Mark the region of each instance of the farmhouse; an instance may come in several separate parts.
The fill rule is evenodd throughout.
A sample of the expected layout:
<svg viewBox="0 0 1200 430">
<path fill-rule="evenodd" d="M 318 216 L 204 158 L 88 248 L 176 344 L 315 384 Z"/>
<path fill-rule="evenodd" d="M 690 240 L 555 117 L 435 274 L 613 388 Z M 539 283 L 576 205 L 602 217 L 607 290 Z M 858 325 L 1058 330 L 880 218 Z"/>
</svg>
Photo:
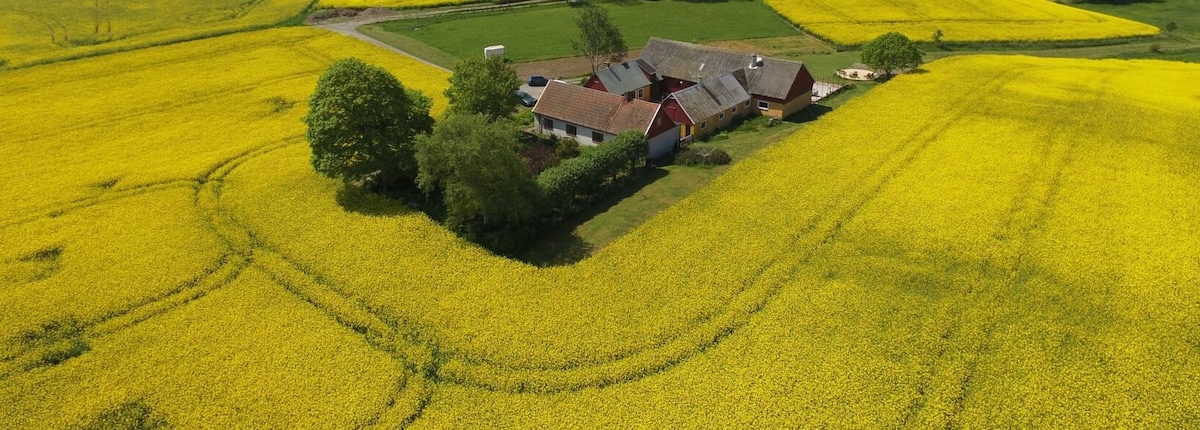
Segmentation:
<svg viewBox="0 0 1200 430">
<path fill-rule="evenodd" d="M 748 55 L 730 51 L 682 42 L 656 38 L 651 38 L 638 59 L 650 64 L 661 79 L 662 94 L 670 94 L 697 84 L 703 81 L 740 70 L 745 73 L 745 88 L 751 96 L 752 106 L 763 114 L 780 119 L 790 116 L 811 104 L 812 88 L 815 81 L 803 63 L 763 57 L 753 54 Z"/>
<path fill-rule="evenodd" d="M 624 96 L 632 95 L 632 97 L 643 100 L 656 102 L 661 98 L 654 84 L 662 80 L 646 61 L 639 59 L 604 68 L 598 71 L 585 82 L 584 87 Z"/>
<path fill-rule="evenodd" d="M 627 92 L 623 96 L 557 81 L 550 81 L 533 110 L 538 130 L 543 133 L 576 139 L 580 144 L 595 145 L 611 139 L 625 131 L 638 130 L 647 136 L 650 144 L 650 158 L 657 158 L 670 153 L 679 138 L 678 125 L 666 114 L 661 105 L 632 97 Z"/>
<path fill-rule="evenodd" d="M 741 69 L 715 78 L 703 80 L 697 84 L 670 94 L 661 102 L 664 109 L 672 120 L 681 125 L 679 138 L 684 139 L 691 137 L 701 138 L 710 134 L 714 131 L 729 125 L 734 119 L 748 115 L 751 111 L 751 96 L 746 90 L 746 77 Z"/>
<path fill-rule="evenodd" d="M 580 87 L 552 81 L 533 110 L 538 123 L 537 128 L 544 133 L 574 138 L 583 144 L 599 144 L 624 130 L 643 129 L 651 143 L 651 158 L 665 155 L 681 140 L 702 138 L 732 124 L 735 119 L 755 114 L 784 118 L 801 110 L 812 103 L 814 80 L 803 63 L 763 57 L 652 37 L 639 58 L 600 69 Z"/>
</svg>

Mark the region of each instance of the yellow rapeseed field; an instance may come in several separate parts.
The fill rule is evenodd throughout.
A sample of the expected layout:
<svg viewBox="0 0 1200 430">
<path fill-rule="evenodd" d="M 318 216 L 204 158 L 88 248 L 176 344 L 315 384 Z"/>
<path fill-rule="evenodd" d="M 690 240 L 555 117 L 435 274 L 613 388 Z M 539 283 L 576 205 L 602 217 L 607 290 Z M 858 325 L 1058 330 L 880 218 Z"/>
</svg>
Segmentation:
<svg viewBox="0 0 1200 430">
<path fill-rule="evenodd" d="M 1047 41 L 1101 39 L 1153 35 L 1160 32 L 1155 26 L 1066 6 L 1047 0 L 965 0 L 951 1 L 929 0 L 860 0 L 850 1 L 828 0 L 766 0 L 767 4 L 789 20 L 818 35 L 841 44 L 858 45 L 887 32 L 899 32 L 915 40 L 930 41 L 935 30 L 943 30 L 943 40 L 954 42 L 979 41 Z"/>
<path fill-rule="evenodd" d="M 416 8 L 473 3 L 479 3 L 486 0 L 317 0 L 318 7 L 329 8 L 351 8 L 362 9 L 376 7 L 399 8 Z"/>
<path fill-rule="evenodd" d="M 285 422 L 307 427 L 335 422 L 360 424 L 392 416 L 408 417 L 418 403 L 423 382 L 406 383 L 409 370 L 388 351 L 330 319 L 331 310 L 314 308 L 295 296 L 311 292 L 289 283 L 295 274 L 269 265 L 270 257 L 245 246 L 253 239 L 224 235 L 226 221 L 207 203 L 223 172 L 248 156 L 278 147 L 303 146 L 305 102 L 321 72 L 335 59 L 353 55 L 391 70 L 407 85 L 435 98 L 435 115 L 445 108 L 446 73 L 354 40 L 314 29 L 295 28 L 248 33 L 1 73 L 0 157 L 21 166 L 0 173 L 6 195 L 0 207 L 0 381 L 0 428 L 57 428 L 91 422 L 134 404 L 183 427 L 267 427 Z"/>
<path fill-rule="evenodd" d="M 273 25 L 298 15 L 310 4 L 311 0 L 4 0 L 0 5 L 0 67 L 6 62 L 10 67 L 156 45 L 229 32 Z"/>
<path fill-rule="evenodd" d="M 729 170 L 725 175 L 588 259 L 569 267 L 538 268 L 490 255 L 406 206 L 349 189 L 312 171 L 301 118 L 319 72 L 335 58 L 353 55 L 383 66 L 435 100 L 435 117 L 444 109 L 445 73 L 347 38 L 308 29 L 285 28 L 1 73 L 0 110 L 13 113 L 0 127 L 6 196 L 0 217 L 0 428 L 103 426 L 131 414 L 181 427 L 563 427 L 735 428 L 822 427 L 1192 427 L 1200 405 L 1200 347 L 1200 269 L 1200 133 L 1191 125 L 1200 112 L 1199 66 L 1168 62 L 1061 60 L 993 56 L 948 58 L 926 66 L 927 72 L 897 78 Z"/>
</svg>

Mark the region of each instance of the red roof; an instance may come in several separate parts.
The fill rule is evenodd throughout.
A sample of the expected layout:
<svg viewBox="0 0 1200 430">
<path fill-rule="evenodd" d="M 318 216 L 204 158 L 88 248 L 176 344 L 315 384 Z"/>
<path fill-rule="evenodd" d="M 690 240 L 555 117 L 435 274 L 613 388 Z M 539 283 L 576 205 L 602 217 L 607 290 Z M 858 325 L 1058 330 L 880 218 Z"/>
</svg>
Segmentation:
<svg viewBox="0 0 1200 430">
<path fill-rule="evenodd" d="M 659 105 L 639 99 L 627 101 L 622 96 L 552 80 L 547 86 L 534 108 L 533 113 L 596 130 L 615 135 L 628 130 L 636 130 L 644 133 L 651 125 L 659 109 Z"/>
</svg>

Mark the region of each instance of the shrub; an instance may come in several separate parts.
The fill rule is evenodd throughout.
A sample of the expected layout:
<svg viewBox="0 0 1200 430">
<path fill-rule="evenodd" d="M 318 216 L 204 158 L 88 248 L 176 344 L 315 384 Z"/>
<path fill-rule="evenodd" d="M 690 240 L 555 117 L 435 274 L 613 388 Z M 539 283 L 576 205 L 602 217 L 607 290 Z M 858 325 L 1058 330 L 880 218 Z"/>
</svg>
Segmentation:
<svg viewBox="0 0 1200 430">
<path fill-rule="evenodd" d="M 535 118 L 531 110 L 523 109 L 518 111 L 511 117 L 516 125 L 521 128 L 532 127 L 534 124 Z"/>
<path fill-rule="evenodd" d="M 722 131 L 720 132 L 709 136 L 704 140 L 709 141 L 721 141 L 729 139 L 728 131 Z"/>
<path fill-rule="evenodd" d="M 635 131 L 620 134 L 613 140 L 581 152 L 578 157 L 562 160 L 558 166 L 545 170 L 538 176 L 537 181 L 545 200 L 547 213 L 551 218 L 572 213 L 577 209 L 576 201 L 593 199 L 608 179 L 614 179 L 624 173 L 633 171 L 638 161 L 644 160 L 648 156 L 649 148 L 645 136 Z"/>
<path fill-rule="evenodd" d="M 575 139 L 567 137 L 562 137 L 557 142 L 555 150 L 555 154 L 559 160 L 565 160 L 577 157 L 581 154 L 580 145 Z"/>
<path fill-rule="evenodd" d="M 710 166 L 731 164 L 732 160 L 731 156 L 724 150 L 717 148 L 692 147 L 684 150 L 676 155 L 675 162 L 677 165 L 688 166 Z"/>
<path fill-rule="evenodd" d="M 1152 53 L 1161 53 L 1161 47 L 1159 44 L 1155 43 L 1149 46 L 1149 51 Z"/>
</svg>

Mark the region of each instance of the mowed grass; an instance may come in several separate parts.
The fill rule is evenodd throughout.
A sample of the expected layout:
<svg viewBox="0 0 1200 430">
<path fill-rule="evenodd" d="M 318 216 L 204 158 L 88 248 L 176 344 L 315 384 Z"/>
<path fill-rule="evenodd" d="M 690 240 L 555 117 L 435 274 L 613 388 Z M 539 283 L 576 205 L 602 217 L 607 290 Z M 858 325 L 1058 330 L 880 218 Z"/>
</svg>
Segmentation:
<svg viewBox="0 0 1200 430">
<path fill-rule="evenodd" d="M 1085 3 L 1076 3 L 1072 6 L 1109 15 L 1121 17 L 1147 23 L 1163 29 L 1165 34 L 1186 36 L 1190 38 L 1200 38 L 1200 0 L 1163 0 L 1159 1 L 1142 1 L 1120 2 L 1115 4 Z M 1167 24 L 1174 22 L 1178 28 L 1172 32 L 1165 31 Z"/>
<path fill-rule="evenodd" d="M 939 29 L 944 33 L 943 40 L 953 42 L 1019 41 L 1023 42 L 1106 39 L 1153 35 L 1159 33 L 1156 27 L 1133 21 L 1074 8 L 1044 0 L 969 0 L 950 2 L 935 0 L 919 0 L 899 2 L 887 0 L 865 0 L 850 2 L 834 0 L 765 0 L 767 4 L 791 21 L 820 36 L 844 45 L 860 45 L 881 34 L 893 31 L 900 32 L 915 40 L 930 41 L 934 32 Z"/>
<path fill-rule="evenodd" d="M 317 6 L 323 8 L 350 8 L 363 9 L 376 7 L 399 8 L 420 8 L 471 3 L 479 3 L 486 0 L 317 0 Z"/>
<path fill-rule="evenodd" d="M 566 6 L 546 6 L 507 11 L 394 21 L 380 24 L 378 28 L 433 47 L 460 59 L 480 55 L 485 47 L 492 45 L 505 45 L 507 58 L 517 62 L 574 56 L 571 40 L 577 37 L 578 29 L 574 22 L 576 9 Z M 756 1 L 702 2 L 667 1 L 640 1 L 598 4 L 609 12 L 614 22 L 621 31 L 629 48 L 633 50 L 644 45 L 651 36 L 694 42 L 794 35 L 798 32 L 770 9 Z"/>
<path fill-rule="evenodd" d="M 309 6 L 311 0 L 267 0 L 263 1 L 223 0 L 192 1 L 188 0 L 118 0 L 88 1 L 53 0 L 5 0 L 0 7 L 0 66 L 14 67 L 145 47 L 274 25 L 293 18 Z"/>
</svg>

